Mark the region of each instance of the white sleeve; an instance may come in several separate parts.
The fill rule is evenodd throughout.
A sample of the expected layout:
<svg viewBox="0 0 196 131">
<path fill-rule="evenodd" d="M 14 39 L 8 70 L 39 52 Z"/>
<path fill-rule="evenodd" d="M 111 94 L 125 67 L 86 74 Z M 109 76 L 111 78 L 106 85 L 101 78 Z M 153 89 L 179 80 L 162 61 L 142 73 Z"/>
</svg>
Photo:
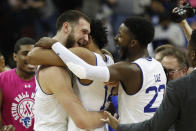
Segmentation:
<svg viewBox="0 0 196 131">
<path fill-rule="evenodd" d="M 52 49 L 62 60 L 67 66 L 75 75 L 81 79 L 97 80 L 105 82 L 108 82 L 110 77 L 110 75 L 109 70 L 107 66 L 94 66 L 90 65 L 73 53 L 65 47 L 59 42 L 55 42 L 57 43 L 53 44 Z"/>
</svg>

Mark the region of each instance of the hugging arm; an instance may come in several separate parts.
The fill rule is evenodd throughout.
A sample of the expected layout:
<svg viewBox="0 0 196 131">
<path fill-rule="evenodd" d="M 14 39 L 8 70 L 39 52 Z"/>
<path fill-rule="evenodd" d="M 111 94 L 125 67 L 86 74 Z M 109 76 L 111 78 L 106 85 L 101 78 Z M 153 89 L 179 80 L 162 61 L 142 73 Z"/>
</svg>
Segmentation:
<svg viewBox="0 0 196 131">
<path fill-rule="evenodd" d="M 34 48 L 28 53 L 27 60 L 28 63 L 34 65 L 47 65 L 62 66 L 66 66 L 64 62 L 58 57 L 59 56 L 55 54 L 55 52 L 50 49 L 46 49 L 41 47 L 36 47 Z M 96 58 L 94 54 L 88 50 L 84 48 L 80 47 L 76 47 L 74 48 L 70 48 L 70 50 L 82 59 L 88 63 L 94 65 L 96 65 Z M 65 48 L 64 46 L 61 47 Z"/>
<path fill-rule="evenodd" d="M 87 63 L 83 60 L 81 59 L 76 55 L 66 48 L 61 44 L 58 42 L 52 46 L 53 51 L 59 56 L 72 72 L 81 79 L 98 80 L 106 82 L 109 81 L 109 71 L 107 67 L 97 66 L 93 66 Z"/>
</svg>

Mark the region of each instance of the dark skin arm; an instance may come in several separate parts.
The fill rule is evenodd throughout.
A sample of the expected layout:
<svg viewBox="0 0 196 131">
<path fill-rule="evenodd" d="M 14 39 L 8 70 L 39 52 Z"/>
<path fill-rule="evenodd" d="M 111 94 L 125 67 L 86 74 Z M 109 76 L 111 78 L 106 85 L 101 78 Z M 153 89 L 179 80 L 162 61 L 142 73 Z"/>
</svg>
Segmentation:
<svg viewBox="0 0 196 131">
<path fill-rule="evenodd" d="M 118 81 L 123 82 L 121 83 L 125 86 L 125 90 L 127 94 L 134 94 L 138 91 L 141 86 L 142 80 L 142 73 L 138 66 L 135 64 L 133 64 L 129 62 L 119 62 L 117 63 L 116 63 L 108 67 L 109 68 L 110 76 L 110 81 Z M 131 87 L 132 88 L 127 88 L 127 87 Z"/>
<path fill-rule="evenodd" d="M 28 60 L 27 58 L 28 63 L 35 65 L 49 65 L 62 66 L 66 66 L 60 58 L 50 49 L 45 49 L 40 47 L 36 47 L 32 49 L 28 54 Z M 95 65 L 96 65 L 96 58 L 94 54 L 90 51 L 82 47 L 76 47 L 74 48 L 70 48 L 71 51 L 85 61 L 90 64 Z"/>
<path fill-rule="evenodd" d="M 141 72 L 139 68 L 136 64 L 132 64 L 129 62 L 119 62 L 110 66 L 109 65 L 110 77 L 110 81 L 117 81 L 115 82 L 121 81 L 125 86 L 127 94 L 133 94 L 137 92 L 141 86 L 142 76 Z M 62 64 L 62 61 L 57 56 L 53 57 L 51 56 L 55 54 L 49 53 L 51 54 L 50 57 L 47 57 L 47 53 L 48 55 L 49 51 L 47 51 L 48 53 L 45 52 L 45 56 L 43 52 L 40 56 L 40 53 L 37 51 L 36 53 L 33 49 L 28 55 L 30 57 L 29 60 L 36 62 L 46 62 L 46 59 L 48 59 L 47 63 L 36 63 L 41 65 L 45 64 L 49 64 L 49 60 L 51 62 L 53 61 L 52 65 L 54 65 L 56 63 L 60 63 Z M 89 64 L 94 65 L 96 65 L 96 60 L 94 54 L 90 51 L 84 48 L 80 47 L 76 47 L 70 49 L 72 52 L 81 58 Z M 50 49 L 52 45 L 57 41 L 49 38 L 45 38 L 44 36 L 37 44 L 36 42 L 36 46 L 42 47 Z M 32 62 L 30 62 L 30 64 L 35 64 Z M 127 88 L 127 87 L 131 87 L 132 88 Z M 43 48 L 42 52 L 44 50 Z"/>
</svg>

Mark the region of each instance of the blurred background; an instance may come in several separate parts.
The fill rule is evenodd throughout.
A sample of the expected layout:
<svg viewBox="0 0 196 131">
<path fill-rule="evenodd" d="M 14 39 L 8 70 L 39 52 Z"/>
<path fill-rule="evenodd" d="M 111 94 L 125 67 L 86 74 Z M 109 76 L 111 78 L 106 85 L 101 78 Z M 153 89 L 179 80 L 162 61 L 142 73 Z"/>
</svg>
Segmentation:
<svg viewBox="0 0 196 131">
<path fill-rule="evenodd" d="M 109 42 L 106 48 L 114 55 L 114 59 L 118 57 L 117 50 L 114 44 L 113 38 L 116 34 L 120 24 L 126 17 L 131 16 L 142 16 L 152 21 L 154 25 L 155 29 L 155 36 L 153 42 L 149 44 L 148 48 L 151 56 L 154 57 L 154 50 L 159 46 L 165 44 L 171 44 L 180 48 L 185 49 L 187 45 L 187 41 L 181 28 L 177 23 L 174 23 L 170 16 L 172 9 L 178 5 L 177 0 L 1 0 L 0 7 L 0 50 L 3 54 L 5 58 L 6 64 L 12 68 L 15 67 L 15 63 L 13 61 L 12 56 L 14 45 L 17 39 L 24 36 L 28 36 L 33 38 L 37 40 L 43 36 L 47 36 L 52 37 L 56 32 L 56 20 L 60 13 L 70 9 L 75 9 L 83 11 L 89 15 L 89 16 L 99 18 L 104 22 L 107 27 L 108 31 L 108 38 Z M 188 19 L 188 21 L 192 28 L 196 28 L 196 17 Z M 189 0 L 192 6 L 196 7 L 196 0 Z"/>
</svg>

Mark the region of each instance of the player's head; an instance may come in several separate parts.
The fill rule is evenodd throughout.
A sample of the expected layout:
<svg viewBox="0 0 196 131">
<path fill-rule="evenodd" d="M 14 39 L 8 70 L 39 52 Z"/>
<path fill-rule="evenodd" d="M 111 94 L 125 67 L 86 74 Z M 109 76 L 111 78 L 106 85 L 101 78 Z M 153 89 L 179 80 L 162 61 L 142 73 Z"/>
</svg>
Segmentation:
<svg viewBox="0 0 196 131">
<path fill-rule="evenodd" d="M 60 36 L 64 35 L 65 42 L 63 43 L 66 47 L 81 46 L 88 43 L 89 38 L 88 36 L 90 32 L 90 20 L 88 16 L 81 12 L 76 10 L 68 10 L 70 11 L 66 11 L 59 16 L 56 23 L 57 33 L 57 34 L 60 33 Z"/>
<path fill-rule="evenodd" d="M 191 66 L 196 67 L 196 30 L 193 30 L 190 41 L 189 40 L 188 49 L 188 58 L 190 62 Z"/>
<path fill-rule="evenodd" d="M 108 43 L 107 37 L 107 33 L 106 28 L 102 22 L 101 20 L 96 19 L 92 19 L 91 22 L 90 29 L 91 27 L 91 32 L 90 34 L 94 43 L 100 48 L 98 49 L 102 49 L 105 45 L 106 47 L 107 41 Z"/>
<path fill-rule="evenodd" d="M 116 35 L 115 40 L 116 44 L 120 46 L 121 54 L 121 58 L 126 58 L 126 57 L 131 55 L 131 54 L 139 52 L 139 50 L 147 49 L 147 45 L 153 40 L 154 34 L 154 28 L 151 22 L 145 19 L 145 18 L 134 16 L 135 17 L 130 17 L 124 20 L 122 24 L 120 25 L 117 36 Z M 138 50 L 137 52 L 135 51 Z"/>
<path fill-rule="evenodd" d="M 27 55 L 30 50 L 31 52 L 31 49 L 33 49 L 35 42 L 35 40 L 29 37 L 23 37 L 17 40 L 14 48 L 14 52 L 13 57 L 16 62 L 17 68 L 18 70 L 19 68 L 19 70 L 31 75 L 32 74 L 34 74 L 36 68 L 37 67 L 29 64 L 28 65 L 26 58 L 27 60 Z"/>
</svg>

